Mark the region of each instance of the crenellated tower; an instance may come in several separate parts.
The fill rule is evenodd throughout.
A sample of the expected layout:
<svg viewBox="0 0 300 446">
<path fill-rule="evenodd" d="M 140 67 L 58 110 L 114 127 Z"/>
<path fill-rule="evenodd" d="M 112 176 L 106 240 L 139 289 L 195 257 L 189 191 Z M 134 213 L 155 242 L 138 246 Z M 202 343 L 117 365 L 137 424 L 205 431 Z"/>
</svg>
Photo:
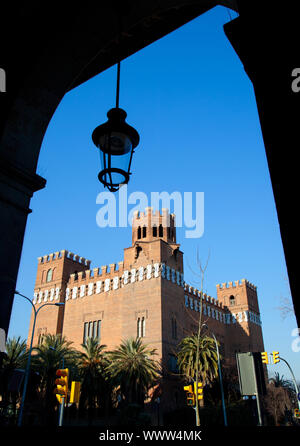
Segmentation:
<svg viewBox="0 0 300 446">
<path fill-rule="evenodd" d="M 84 271 L 89 269 L 90 261 L 73 253 L 66 250 L 61 250 L 38 258 L 38 263 L 33 302 L 37 309 L 42 305 L 46 303 L 54 304 L 60 302 L 64 302 L 66 292 L 67 284 L 72 274 L 76 276 Z M 39 312 L 36 323 L 33 345 L 38 344 L 43 336 L 48 333 L 55 334 L 61 334 L 63 329 L 64 310 L 64 306 L 53 306 L 48 305 Z M 30 335 L 32 332 L 33 317 L 32 313 L 29 330 Z M 30 336 L 27 342 L 30 343 Z"/>
<path fill-rule="evenodd" d="M 234 357 L 236 352 L 259 351 L 264 351 L 264 347 L 260 315 L 257 292 L 257 287 L 245 279 L 239 281 L 217 284 L 217 296 L 218 300 L 229 312 L 231 320 L 227 333 L 228 343 L 227 341 L 228 350 L 228 357 Z"/>
</svg>

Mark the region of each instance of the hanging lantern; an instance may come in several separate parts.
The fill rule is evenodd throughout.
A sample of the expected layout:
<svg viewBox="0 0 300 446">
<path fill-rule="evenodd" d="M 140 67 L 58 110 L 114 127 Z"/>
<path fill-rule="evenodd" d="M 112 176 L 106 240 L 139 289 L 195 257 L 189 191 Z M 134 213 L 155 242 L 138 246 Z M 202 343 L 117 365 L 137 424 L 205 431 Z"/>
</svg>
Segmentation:
<svg viewBox="0 0 300 446">
<path fill-rule="evenodd" d="M 139 142 L 139 134 L 135 129 L 125 122 L 127 115 L 125 111 L 117 106 L 107 112 L 108 121 L 103 124 L 98 126 L 93 132 L 92 137 L 93 142 L 100 149 L 100 158 L 102 170 L 98 174 L 99 181 L 112 192 L 117 191 L 122 184 L 127 184 L 129 180 L 132 157 L 135 149 Z"/>
</svg>

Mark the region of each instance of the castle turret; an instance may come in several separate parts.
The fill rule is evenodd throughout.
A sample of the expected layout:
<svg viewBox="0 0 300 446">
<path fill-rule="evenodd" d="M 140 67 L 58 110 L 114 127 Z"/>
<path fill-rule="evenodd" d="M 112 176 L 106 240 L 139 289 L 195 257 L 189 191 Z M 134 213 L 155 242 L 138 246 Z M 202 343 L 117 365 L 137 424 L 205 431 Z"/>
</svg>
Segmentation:
<svg viewBox="0 0 300 446">
<path fill-rule="evenodd" d="M 61 250 L 38 258 L 38 265 L 35 285 L 33 302 L 37 308 L 46 303 L 54 304 L 64 302 L 66 287 L 71 274 L 76 276 L 83 271 L 88 270 L 91 262 L 80 256 L 66 250 Z M 64 311 L 64 306 L 48 305 L 40 311 L 36 323 L 33 345 L 37 345 L 45 334 L 62 334 Z M 30 342 L 33 323 L 33 313 L 32 315 L 29 330 L 28 343 Z"/>
<path fill-rule="evenodd" d="M 169 213 L 167 209 L 163 209 L 161 214 L 158 210 L 153 214 L 153 207 L 149 207 L 145 209 L 145 213 L 136 211 L 133 218 L 132 227 L 132 242 L 133 246 L 136 241 L 151 241 L 155 240 L 159 238 L 169 243 L 176 243 L 176 236 L 175 215 Z"/>
<path fill-rule="evenodd" d="M 234 357 L 236 352 L 259 351 L 264 351 L 262 330 L 257 292 L 257 287 L 243 278 L 241 281 L 230 282 L 217 285 L 217 295 L 219 302 L 229 309 L 231 319 L 228 332 L 228 336 L 230 340 L 227 344 L 230 348 L 229 356 Z"/>
</svg>

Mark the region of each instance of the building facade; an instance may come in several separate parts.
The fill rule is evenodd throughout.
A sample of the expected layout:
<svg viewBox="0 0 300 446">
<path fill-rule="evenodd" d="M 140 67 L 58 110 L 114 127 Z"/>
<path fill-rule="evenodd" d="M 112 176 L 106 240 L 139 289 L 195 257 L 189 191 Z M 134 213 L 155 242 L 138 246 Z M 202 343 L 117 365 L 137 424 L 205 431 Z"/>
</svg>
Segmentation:
<svg viewBox="0 0 300 446">
<path fill-rule="evenodd" d="M 219 342 L 222 357 L 228 361 L 234 361 L 236 352 L 257 351 L 264 351 L 262 329 L 256 287 L 245 279 L 217 285 L 217 299 L 209 296 L 190 286 L 184 281 L 183 254 L 176 240 L 175 216 L 166 210 L 153 213 L 152 208 L 147 208 L 145 213 L 136 213 L 132 222 L 132 245 L 124 250 L 124 259 L 118 263 L 91 269 L 91 261 L 64 250 L 39 258 L 33 303 L 37 306 L 47 303 L 65 302 L 64 306 L 49 306 L 39 313 L 36 324 L 34 345 L 38 344 L 46 333 L 61 334 L 74 343 L 73 347 L 79 349 L 88 337 L 95 337 L 110 350 L 120 345 L 121 341 L 130 337 L 141 337 L 143 341 L 157 351 L 157 357 L 165 370 L 175 370 L 175 355 L 178 344 L 183 337 L 190 335 L 197 330 L 200 310 L 202 305 L 202 320 L 214 333 Z M 29 334 L 32 329 L 33 317 L 30 323 Z"/>
</svg>

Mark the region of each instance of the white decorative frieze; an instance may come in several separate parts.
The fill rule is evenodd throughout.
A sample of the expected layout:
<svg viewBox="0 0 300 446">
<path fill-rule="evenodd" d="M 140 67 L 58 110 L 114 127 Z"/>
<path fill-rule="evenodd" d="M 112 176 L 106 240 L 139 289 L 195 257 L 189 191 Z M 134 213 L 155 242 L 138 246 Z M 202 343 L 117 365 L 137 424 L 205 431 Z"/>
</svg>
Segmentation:
<svg viewBox="0 0 300 446">
<path fill-rule="evenodd" d="M 175 269 L 172 268 L 171 271 L 171 279 L 174 284 L 176 280 L 175 277 Z"/>
<path fill-rule="evenodd" d="M 138 280 L 141 281 L 144 279 L 144 268 L 142 265 L 140 268 L 139 266 L 138 273 Z"/>
<path fill-rule="evenodd" d="M 113 279 L 113 289 L 115 290 L 119 288 L 119 277 L 117 276 L 116 275 Z"/>
<path fill-rule="evenodd" d="M 185 297 L 185 305 L 188 309 L 189 305 L 189 299 L 187 295 L 183 296 Z"/>
<path fill-rule="evenodd" d="M 41 290 L 38 295 L 38 303 L 41 303 L 42 301 L 43 296 L 43 292 Z"/>
<path fill-rule="evenodd" d="M 127 270 L 125 270 L 123 276 L 123 281 L 124 285 L 128 284 L 129 278 L 129 271 Z"/>
<path fill-rule="evenodd" d="M 88 296 L 89 296 L 93 295 L 93 291 L 94 285 L 93 283 L 89 283 L 88 286 Z"/>
<path fill-rule="evenodd" d="M 77 294 L 78 288 L 79 287 L 75 286 L 72 291 L 72 299 L 76 299 L 77 298 Z"/>
<path fill-rule="evenodd" d="M 70 290 L 68 287 L 66 290 L 66 295 L 65 299 L 68 300 L 70 295 Z"/>
<path fill-rule="evenodd" d="M 106 292 L 110 290 L 110 279 L 105 279 L 104 284 L 104 291 Z"/>
<path fill-rule="evenodd" d="M 56 287 L 55 292 L 55 300 L 58 300 L 59 299 L 60 289 L 59 287 Z"/>
<path fill-rule="evenodd" d="M 49 300 L 52 301 L 54 300 L 55 289 L 53 287 L 50 291 L 50 295 Z"/>
<path fill-rule="evenodd" d="M 146 277 L 148 280 L 152 278 L 152 265 L 150 264 L 148 264 L 146 268 Z"/>
<path fill-rule="evenodd" d="M 166 266 L 166 276 L 167 280 L 170 280 L 170 267 L 168 266 Z"/>
<path fill-rule="evenodd" d="M 157 277 L 159 277 L 159 271 L 160 265 L 159 263 L 155 263 L 154 266 L 154 275 L 155 279 Z"/>
<path fill-rule="evenodd" d="M 134 283 L 136 280 L 136 269 L 132 269 L 131 272 L 131 283 Z"/>
<path fill-rule="evenodd" d="M 80 286 L 80 297 L 84 297 L 85 295 L 85 291 L 86 287 L 84 284 Z"/>
<path fill-rule="evenodd" d="M 33 304 L 36 304 L 38 296 L 38 294 L 36 291 L 34 294 L 33 300 Z"/>
<path fill-rule="evenodd" d="M 101 290 L 102 281 L 97 281 L 96 284 L 96 294 L 98 294 L 102 291 Z"/>
</svg>

